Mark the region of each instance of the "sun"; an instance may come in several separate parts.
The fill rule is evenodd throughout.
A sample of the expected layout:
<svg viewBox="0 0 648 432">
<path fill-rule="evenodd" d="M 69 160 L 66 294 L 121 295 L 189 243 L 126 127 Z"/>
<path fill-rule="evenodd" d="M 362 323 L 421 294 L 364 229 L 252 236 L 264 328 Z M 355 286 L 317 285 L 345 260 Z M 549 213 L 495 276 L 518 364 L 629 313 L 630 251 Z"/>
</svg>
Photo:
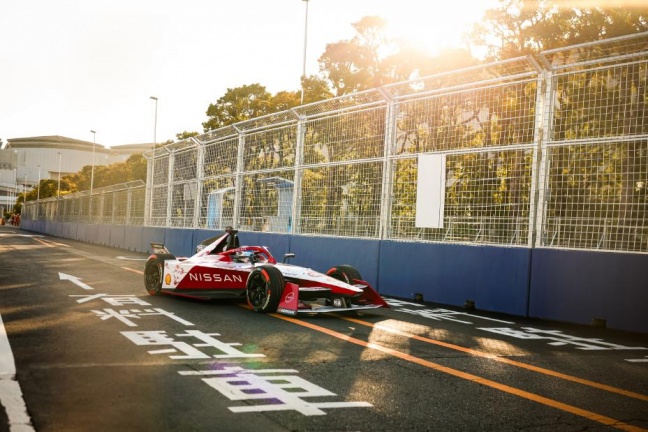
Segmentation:
<svg viewBox="0 0 648 432">
<path fill-rule="evenodd" d="M 428 1 L 402 2 L 409 6 L 407 8 L 399 7 L 391 8 L 384 17 L 387 21 L 387 33 L 396 39 L 407 41 L 411 45 L 430 55 L 435 55 L 447 48 L 466 48 L 465 34 L 469 33 L 474 25 L 482 19 L 486 9 L 494 8 L 500 3 L 496 0 L 453 0 L 445 3 Z"/>
</svg>

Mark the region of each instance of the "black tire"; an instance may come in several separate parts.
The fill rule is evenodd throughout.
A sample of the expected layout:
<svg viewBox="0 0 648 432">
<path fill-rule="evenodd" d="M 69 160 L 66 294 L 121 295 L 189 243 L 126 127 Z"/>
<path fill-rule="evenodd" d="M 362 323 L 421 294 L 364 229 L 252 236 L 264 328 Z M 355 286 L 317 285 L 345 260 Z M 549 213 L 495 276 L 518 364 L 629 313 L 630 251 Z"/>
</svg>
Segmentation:
<svg viewBox="0 0 648 432">
<path fill-rule="evenodd" d="M 246 296 L 248 304 L 255 312 L 264 313 L 275 312 L 282 296 L 285 283 L 282 273 L 274 266 L 264 265 L 255 268 L 249 275 L 246 286 Z"/>
<path fill-rule="evenodd" d="M 153 296 L 161 294 L 162 280 L 164 272 L 164 259 L 173 259 L 174 257 L 169 254 L 159 254 L 150 256 L 145 265 L 144 274 L 144 279 L 145 287 L 148 293 Z"/>
<path fill-rule="evenodd" d="M 328 270 L 326 274 L 334 278 L 344 282 L 348 284 L 353 285 L 355 280 L 362 280 L 362 276 L 360 274 L 357 269 L 352 266 L 348 265 L 339 265 Z"/>
</svg>

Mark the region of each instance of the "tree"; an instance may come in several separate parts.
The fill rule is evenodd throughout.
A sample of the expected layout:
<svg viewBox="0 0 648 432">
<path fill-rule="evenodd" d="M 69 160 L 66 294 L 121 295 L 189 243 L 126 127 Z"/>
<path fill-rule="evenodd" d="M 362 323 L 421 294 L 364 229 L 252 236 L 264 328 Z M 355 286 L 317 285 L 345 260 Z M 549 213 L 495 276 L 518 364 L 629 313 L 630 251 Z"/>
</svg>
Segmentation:
<svg viewBox="0 0 648 432">
<path fill-rule="evenodd" d="M 198 136 L 200 134 L 197 132 L 193 132 L 184 131 L 175 135 L 178 141 L 183 140 L 192 137 Z"/>
<path fill-rule="evenodd" d="M 474 27 L 471 37 L 475 45 L 486 47 L 490 59 L 500 60 L 565 46 L 573 45 L 648 30 L 648 6 L 626 7 L 599 6 L 586 8 L 573 6 L 577 3 L 564 0 L 500 0 L 500 7 L 487 11 L 482 22 Z"/>
<path fill-rule="evenodd" d="M 377 17 L 363 17 L 359 22 L 352 24 L 357 33 L 355 37 L 349 40 L 328 44 L 325 51 L 319 59 L 320 70 L 330 82 L 336 97 L 364 90 L 384 84 L 382 62 L 384 55 L 381 49 L 388 43 L 384 31 L 386 23 L 384 19 Z"/>
<path fill-rule="evenodd" d="M 307 77 L 302 77 L 302 86 L 304 90 L 304 104 L 312 103 L 332 98 L 333 94 L 330 89 L 325 79 L 318 76 L 312 75 Z"/>
<path fill-rule="evenodd" d="M 206 113 L 210 119 L 202 124 L 205 132 L 243 121 L 263 116 L 272 112 L 272 95 L 267 91 L 265 87 L 258 83 L 234 88 L 229 88 L 225 94 L 214 104 L 210 104 Z"/>
</svg>

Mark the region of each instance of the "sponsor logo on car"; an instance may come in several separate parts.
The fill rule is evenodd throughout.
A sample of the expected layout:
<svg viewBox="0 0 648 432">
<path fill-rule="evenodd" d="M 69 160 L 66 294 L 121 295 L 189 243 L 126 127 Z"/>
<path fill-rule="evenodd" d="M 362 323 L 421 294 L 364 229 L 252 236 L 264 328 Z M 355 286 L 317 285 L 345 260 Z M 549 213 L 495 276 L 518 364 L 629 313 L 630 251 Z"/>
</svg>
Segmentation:
<svg viewBox="0 0 648 432">
<path fill-rule="evenodd" d="M 210 282 L 243 282 L 242 276 L 238 275 L 232 275 L 216 273 L 189 273 L 189 281 Z"/>
</svg>

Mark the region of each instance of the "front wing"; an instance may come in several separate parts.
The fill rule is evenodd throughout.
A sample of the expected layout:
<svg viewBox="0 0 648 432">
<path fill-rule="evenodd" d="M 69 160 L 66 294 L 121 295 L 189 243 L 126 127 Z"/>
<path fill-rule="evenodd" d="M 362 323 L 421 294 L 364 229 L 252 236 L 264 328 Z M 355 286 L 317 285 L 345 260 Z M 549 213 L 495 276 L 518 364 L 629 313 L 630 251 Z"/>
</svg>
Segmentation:
<svg viewBox="0 0 648 432">
<path fill-rule="evenodd" d="M 299 313 L 321 313 L 342 312 L 374 309 L 383 307 L 388 308 L 390 307 L 374 288 L 365 281 L 355 281 L 360 283 L 354 286 L 363 288 L 363 293 L 354 300 L 355 302 L 346 307 L 327 306 L 309 303 L 307 304 L 300 300 L 300 290 L 299 285 L 291 282 L 286 282 L 281 299 L 277 308 L 277 313 L 279 313 L 291 316 L 295 316 Z M 312 292 L 312 288 L 307 290 Z"/>
</svg>

